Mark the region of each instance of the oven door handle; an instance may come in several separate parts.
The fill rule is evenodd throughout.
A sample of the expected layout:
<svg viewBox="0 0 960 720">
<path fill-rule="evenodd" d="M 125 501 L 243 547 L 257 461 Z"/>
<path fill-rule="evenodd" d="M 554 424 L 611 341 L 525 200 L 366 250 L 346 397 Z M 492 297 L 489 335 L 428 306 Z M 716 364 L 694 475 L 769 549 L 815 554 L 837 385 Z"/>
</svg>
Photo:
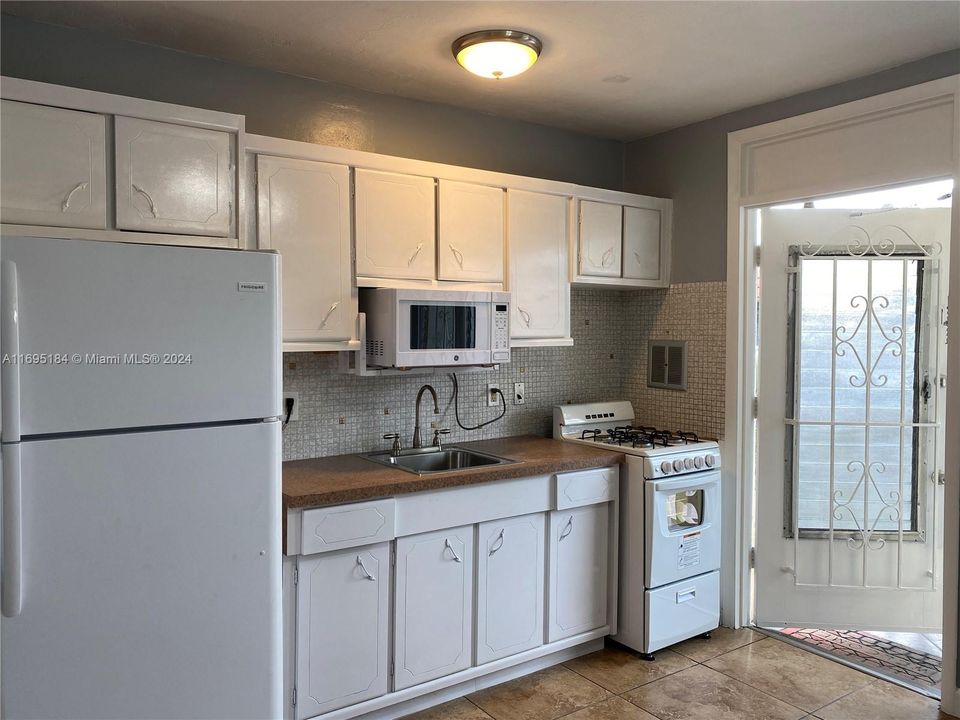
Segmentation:
<svg viewBox="0 0 960 720">
<path fill-rule="evenodd" d="M 695 475 L 667 479 L 655 480 L 651 481 L 654 493 L 661 492 L 665 492 L 697 488 L 706 488 L 713 485 L 719 485 L 720 479 L 720 471 L 713 471 L 708 473 L 699 473 Z"/>
</svg>

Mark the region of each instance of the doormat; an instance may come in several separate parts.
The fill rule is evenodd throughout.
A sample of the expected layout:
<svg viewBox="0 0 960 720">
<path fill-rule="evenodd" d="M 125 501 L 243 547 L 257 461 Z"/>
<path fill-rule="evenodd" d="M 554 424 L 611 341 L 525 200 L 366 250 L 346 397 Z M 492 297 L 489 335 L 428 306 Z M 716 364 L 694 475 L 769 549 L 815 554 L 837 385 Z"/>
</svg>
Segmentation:
<svg viewBox="0 0 960 720">
<path fill-rule="evenodd" d="M 816 647 L 832 655 L 838 656 L 857 664 L 878 670 L 884 674 L 898 678 L 928 694 L 933 690 L 939 698 L 942 667 L 941 658 L 912 649 L 902 645 L 857 631 L 796 628 L 786 628 L 777 630 L 799 641 Z"/>
</svg>

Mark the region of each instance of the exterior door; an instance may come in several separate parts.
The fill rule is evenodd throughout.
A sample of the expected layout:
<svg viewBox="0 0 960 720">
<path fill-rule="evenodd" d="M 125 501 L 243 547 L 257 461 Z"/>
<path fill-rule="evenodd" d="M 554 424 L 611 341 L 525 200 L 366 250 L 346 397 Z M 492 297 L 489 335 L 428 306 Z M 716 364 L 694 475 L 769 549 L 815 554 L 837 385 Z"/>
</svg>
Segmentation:
<svg viewBox="0 0 960 720">
<path fill-rule="evenodd" d="M 473 537 L 474 529 L 471 525 L 401 538 L 396 541 L 395 658 L 394 689 L 399 690 L 468 668 L 472 664 Z"/>
<path fill-rule="evenodd" d="M 116 212 L 118 229 L 225 237 L 232 231 L 235 188 L 232 156 L 234 137 L 226 132 L 118 116 L 115 120 L 116 164 Z"/>
<path fill-rule="evenodd" d="M 756 617 L 759 625 L 937 632 L 941 624 L 943 431 L 945 368 L 945 313 L 950 221 L 948 208 L 871 211 L 772 208 L 754 212 L 759 225 L 761 254 L 757 447 L 758 522 L 756 544 Z"/>
<path fill-rule="evenodd" d="M 388 690 L 388 665 L 390 562 L 389 542 L 326 553 L 300 558 L 298 569 L 297 598 L 297 719 L 304 719 L 385 694 Z"/>
<path fill-rule="evenodd" d="M 490 282 L 503 283 L 504 249 L 504 192 L 503 188 L 449 181 L 439 180 L 439 216 L 438 279 L 454 281 Z"/>
<path fill-rule="evenodd" d="M 551 512 L 549 520 L 549 608 L 548 639 L 552 642 L 602 626 L 606 623 L 607 597 L 609 507 L 607 503 Z"/>
<path fill-rule="evenodd" d="M 261 156 L 257 160 L 258 247 L 277 250 L 282 256 L 282 336 L 285 343 L 348 340 L 354 336 L 357 314 L 356 299 L 352 291 L 350 195 L 349 167 L 303 160 Z"/>
<path fill-rule="evenodd" d="M 515 339 L 548 338 L 564 338 L 569 336 L 569 302 L 570 288 L 568 273 L 568 212 L 569 198 L 525 191 L 507 190 L 508 212 L 507 230 L 510 252 L 510 289 L 513 298 L 512 307 L 511 336 Z"/>
<path fill-rule="evenodd" d="M 483 523 L 479 525 L 479 545 L 477 557 L 477 663 L 481 664 L 539 646 L 543 643 L 544 560 L 544 514 L 532 514 L 514 518 Z"/>
</svg>

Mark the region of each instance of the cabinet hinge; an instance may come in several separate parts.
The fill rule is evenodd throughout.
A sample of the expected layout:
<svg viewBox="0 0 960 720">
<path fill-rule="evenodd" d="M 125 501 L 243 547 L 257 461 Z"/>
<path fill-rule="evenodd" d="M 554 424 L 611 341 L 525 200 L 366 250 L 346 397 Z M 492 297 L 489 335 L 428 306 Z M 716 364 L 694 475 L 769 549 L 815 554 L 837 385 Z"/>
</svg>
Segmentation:
<svg viewBox="0 0 960 720">
<path fill-rule="evenodd" d="M 749 554 L 749 566 L 751 569 L 755 568 L 756 558 L 756 554 L 755 547 L 751 547 Z"/>
<path fill-rule="evenodd" d="M 291 706 L 296 707 L 297 703 L 297 689 L 295 685 L 292 689 L 291 698 Z"/>
<path fill-rule="evenodd" d="M 299 569 L 298 567 L 294 567 L 293 572 L 293 584 L 297 586 L 299 579 Z"/>
<path fill-rule="evenodd" d="M 758 397 L 754 397 L 752 401 L 752 415 L 754 419 L 758 418 L 759 406 Z"/>
<path fill-rule="evenodd" d="M 389 677 L 393 677 L 395 673 L 395 663 L 393 659 L 391 659 L 389 663 Z"/>
<path fill-rule="evenodd" d="M 761 247 L 757 246 L 755 249 L 755 264 L 758 268 L 761 264 Z"/>
<path fill-rule="evenodd" d="M 945 485 L 945 471 L 938 471 L 936 474 L 936 484 L 940 486 Z"/>
</svg>

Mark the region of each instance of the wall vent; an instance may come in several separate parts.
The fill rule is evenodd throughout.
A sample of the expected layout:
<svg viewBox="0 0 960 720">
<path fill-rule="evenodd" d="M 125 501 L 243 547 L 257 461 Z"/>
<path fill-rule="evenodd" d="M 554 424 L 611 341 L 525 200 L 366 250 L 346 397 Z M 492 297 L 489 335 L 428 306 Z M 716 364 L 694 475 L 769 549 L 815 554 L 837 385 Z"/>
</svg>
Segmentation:
<svg viewBox="0 0 960 720">
<path fill-rule="evenodd" d="M 366 342 L 367 346 L 366 349 L 368 357 L 381 358 L 384 354 L 384 344 L 383 340 L 374 340 L 368 338 Z"/>
<path fill-rule="evenodd" d="M 648 379 L 647 383 L 649 387 L 679 390 L 686 390 L 687 384 L 687 342 L 670 340 L 650 340 L 648 351 Z"/>
</svg>

